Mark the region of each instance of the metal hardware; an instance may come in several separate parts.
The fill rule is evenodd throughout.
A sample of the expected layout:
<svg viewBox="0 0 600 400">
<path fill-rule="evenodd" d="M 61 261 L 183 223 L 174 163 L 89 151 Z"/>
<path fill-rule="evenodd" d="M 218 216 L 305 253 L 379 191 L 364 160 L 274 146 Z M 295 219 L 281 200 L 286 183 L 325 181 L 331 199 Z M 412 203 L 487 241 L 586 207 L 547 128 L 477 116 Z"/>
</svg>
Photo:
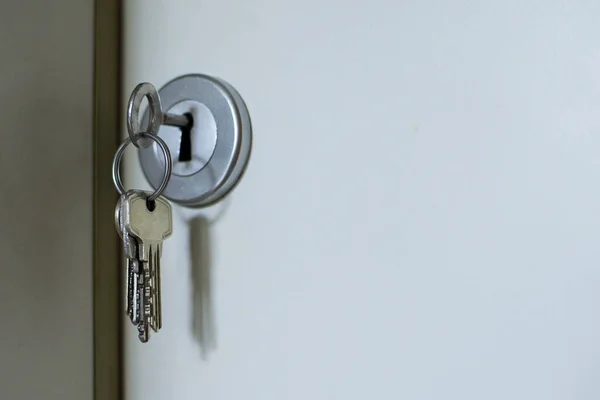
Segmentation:
<svg viewBox="0 0 600 400">
<path fill-rule="evenodd" d="M 192 122 L 188 116 L 168 113 L 163 113 L 160 98 L 154 86 L 149 83 L 144 82 L 137 85 L 132 92 L 128 103 L 127 114 L 127 125 L 130 139 L 135 146 L 145 148 L 152 144 L 151 139 L 141 137 L 142 133 L 140 129 L 139 114 L 141 102 L 145 96 L 148 99 L 149 105 L 148 109 L 150 122 L 146 132 L 153 135 L 157 135 L 160 126 L 163 125 L 178 127 L 191 127 Z"/>
<path fill-rule="evenodd" d="M 160 155 L 164 150 L 158 141 L 153 144 L 147 139 L 156 135 L 164 140 L 171 155 L 172 175 L 161 195 L 178 204 L 190 207 L 204 207 L 214 204 L 230 193 L 242 177 L 250 157 L 252 142 L 252 130 L 250 118 L 246 105 L 238 92 L 228 83 L 218 78 L 200 74 L 193 74 L 179 77 L 165 84 L 157 93 L 153 86 L 147 83 L 138 85 L 131 96 L 128 109 L 128 127 L 131 141 L 138 144 L 140 162 L 143 172 L 151 186 L 156 189 L 161 188 L 164 181 L 164 157 Z M 144 95 L 149 99 L 149 106 L 142 117 L 142 124 L 147 127 L 148 137 L 140 131 L 139 107 Z M 183 139 L 189 140 L 188 157 L 182 157 Z M 183 133 L 186 128 L 189 136 L 185 139 Z"/>
<path fill-rule="evenodd" d="M 114 184 L 120 196 L 115 211 L 115 227 L 122 240 L 124 252 L 127 258 L 127 314 L 137 329 L 139 338 L 143 343 L 149 341 L 150 329 L 158 331 L 162 325 L 161 318 L 160 258 L 162 251 L 162 242 L 172 233 L 172 217 L 171 206 L 165 198 L 181 205 L 192 207 L 205 207 L 223 199 L 239 182 L 249 161 L 252 143 L 252 131 L 249 113 L 239 93 L 229 84 L 223 80 L 205 75 L 196 74 L 182 76 L 167 83 L 159 92 L 149 83 L 142 83 L 136 86 L 130 97 L 127 110 L 127 126 L 129 135 L 118 148 L 113 159 L 112 174 Z M 120 175 L 121 161 L 126 148 L 131 143 L 137 147 L 142 169 L 151 186 L 156 190 L 152 193 L 135 190 L 125 191 Z M 141 101 L 148 98 L 149 105 L 140 123 L 139 117 Z M 166 111 L 162 109 L 161 98 L 164 102 Z"/>
<path fill-rule="evenodd" d="M 120 196 L 115 211 L 115 227 L 122 240 L 124 252 L 127 258 L 127 293 L 126 300 L 128 316 L 137 329 L 139 339 L 144 343 L 148 341 L 150 336 L 149 327 L 157 333 L 161 326 L 160 263 L 163 241 L 172 234 L 172 216 L 170 203 L 161 196 L 172 175 L 172 164 L 171 155 L 166 143 L 160 137 L 148 132 L 140 132 L 126 138 L 117 149 L 113 159 L 112 176 L 115 187 Z M 153 193 L 136 190 L 125 191 L 120 174 L 121 160 L 127 146 L 137 139 L 141 139 L 154 141 L 162 153 L 162 165 L 164 169 L 160 183 Z"/>
<path fill-rule="evenodd" d="M 138 137 L 152 140 L 158 145 L 163 156 L 162 168 L 164 169 L 160 183 L 153 193 L 148 196 L 148 201 L 155 201 L 163 192 L 168 184 L 172 174 L 172 162 L 170 152 L 165 142 L 159 137 L 145 132 L 141 132 Z M 131 137 L 127 137 L 118 148 L 113 159 L 112 176 L 115 187 L 120 196 L 124 194 L 125 190 L 122 182 L 120 170 L 122 156 L 123 156 L 125 149 L 132 141 Z"/>
</svg>

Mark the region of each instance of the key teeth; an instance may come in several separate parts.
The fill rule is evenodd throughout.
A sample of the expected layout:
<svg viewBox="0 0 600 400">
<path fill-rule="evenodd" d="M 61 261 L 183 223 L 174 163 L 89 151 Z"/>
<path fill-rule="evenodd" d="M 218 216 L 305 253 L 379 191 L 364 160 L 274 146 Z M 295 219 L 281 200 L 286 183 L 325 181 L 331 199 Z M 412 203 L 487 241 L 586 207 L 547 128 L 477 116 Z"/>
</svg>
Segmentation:
<svg viewBox="0 0 600 400">
<path fill-rule="evenodd" d="M 160 245 L 156 247 L 155 258 L 155 275 L 154 279 L 155 287 L 154 291 L 155 323 L 156 328 L 155 329 L 156 332 L 161 329 L 162 325 L 162 309 L 161 286 L 161 273 L 160 269 L 161 247 Z"/>
<path fill-rule="evenodd" d="M 138 330 L 138 336 L 139 340 L 143 343 L 147 343 L 149 340 L 150 335 L 148 329 L 147 324 L 143 323 L 137 326 Z"/>
</svg>

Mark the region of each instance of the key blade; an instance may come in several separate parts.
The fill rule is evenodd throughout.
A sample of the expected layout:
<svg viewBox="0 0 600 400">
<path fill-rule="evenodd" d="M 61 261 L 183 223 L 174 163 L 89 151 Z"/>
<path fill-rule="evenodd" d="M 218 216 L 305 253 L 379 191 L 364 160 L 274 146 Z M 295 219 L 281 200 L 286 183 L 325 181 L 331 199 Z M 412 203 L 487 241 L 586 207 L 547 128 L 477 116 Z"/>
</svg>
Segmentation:
<svg viewBox="0 0 600 400">
<path fill-rule="evenodd" d="M 160 274 L 160 245 L 150 245 L 150 259 L 148 263 L 149 271 L 149 302 L 150 306 L 149 325 L 156 333 L 161 329 L 162 325 L 161 287 Z"/>
<path fill-rule="evenodd" d="M 131 307 L 132 311 L 130 317 L 132 324 L 138 324 L 141 320 L 140 305 L 139 288 L 140 284 L 139 261 L 137 260 L 131 260 L 132 270 L 132 278 L 130 295 L 131 299 L 132 306 Z"/>
<path fill-rule="evenodd" d="M 146 293 L 146 289 L 148 284 L 147 273 L 147 265 L 141 261 L 138 265 L 140 269 L 139 272 L 140 281 L 137 290 L 137 294 L 139 298 L 138 309 L 138 315 L 139 317 L 137 321 L 138 338 L 142 343 L 146 343 L 149 339 L 149 335 L 148 316 L 146 312 L 148 305 L 148 300 Z"/>
<path fill-rule="evenodd" d="M 161 286 L 161 279 L 160 262 L 162 247 L 161 245 L 157 245 L 152 255 L 154 259 L 154 263 L 155 269 L 154 273 L 153 296 L 154 316 L 153 320 L 154 324 L 153 328 L 156 332 L 162 328 L 162 309 Z"/>
<path fill-rule="evenodd" d="M 150 335 L 148 324 L 144 322 L 142 322 L 137 325 L 138 332 L 138 336 L 139 340 L 143 343 L 147 343 L 149 341 Z"/>
<path fill-rule="evenodd" d="M 126 282 L 126 315 L 132 320 L 133 304 L 133 275 L 132 259 L 127 259 Z"/>
</svg>

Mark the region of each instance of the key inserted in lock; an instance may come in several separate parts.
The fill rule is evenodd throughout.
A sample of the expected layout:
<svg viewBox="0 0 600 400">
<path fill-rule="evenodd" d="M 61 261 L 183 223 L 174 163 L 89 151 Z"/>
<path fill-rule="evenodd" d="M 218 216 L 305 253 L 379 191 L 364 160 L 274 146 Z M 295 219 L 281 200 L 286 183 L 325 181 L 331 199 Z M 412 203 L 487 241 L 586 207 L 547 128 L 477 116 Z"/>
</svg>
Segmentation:
<svg viewBox="0 0 600 400">
<path fill-rule="evenodd" d="M 192 152 L 191 135 L 193 124 L 193 116 L 189 111 L 181 115 L 166 113 L 163 116 L 163 125 L 179 127 L 181 131 L 181 136 L 178 160 L 180 162 L 188 162 L 192 160 Z"/>
<path fill-rule="evenodd" d="M 193 125 L 193 115 L 188 112 L 183 115 L 188 118 L 189 122 L 187 126 L 180 127 L 181 133 L 180 146 L 179 151 L 178 162 L 188 162 L 192 160 L 192 148 L 191 133 Z"/>
<path fill-rule="evenodd" d="M 191 100 L 187 100 L 179 103 L 167 111 L 172 114 L 190 114 L 193 123 L 184 127 L 166 126 L 161 127 L 159 131 L 159 136 L 166 142 L 172 157 L 173 167 L 173 175 L 183 177 L 192 175 L 200 171 L 207 163 L 211 158 L 214 152 L 217 140 L 217 129 L 216 122 L 211 112 L 205 105 Z M 157 146 L 153 146 L 154 152 L 156 158 L 162 157 L 162 154 Z"/>
<path fill-rule="evenodd" d="M 193 124 L 193 115 L 189 112 L 187 112 L 182 115 L 167 113 L 163 113 L 163 125 L 178 127 L 181 131 L 181 136 L 178 160 L 180 162 L 188 162 L 192 160 L 192 152 L 191 135 Z"/>
</svg>

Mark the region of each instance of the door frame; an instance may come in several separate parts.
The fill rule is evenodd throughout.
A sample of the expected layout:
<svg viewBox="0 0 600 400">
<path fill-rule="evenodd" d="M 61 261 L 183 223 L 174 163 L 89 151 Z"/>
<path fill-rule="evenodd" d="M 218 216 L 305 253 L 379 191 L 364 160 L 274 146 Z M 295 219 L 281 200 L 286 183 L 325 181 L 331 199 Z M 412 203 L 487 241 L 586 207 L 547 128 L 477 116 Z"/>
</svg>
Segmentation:
<svg viewBox="0 0 600 400">
<path fill-rule="evenodd" d="M 114 208 L 118 197 L 112 182 L 112 159 L 119 144 L 121 109 L 121 92 L 122 0 L 94 0 L 94 79 L 93 174 L 93 327 L 93 383 L 94 400 L 118 400 L 123 398 L 123 385 L 122 372 L 123 354 L 121 337 L 122 323 L 122 295 L 121 252 L 114 225 Z"/>
</svg>

